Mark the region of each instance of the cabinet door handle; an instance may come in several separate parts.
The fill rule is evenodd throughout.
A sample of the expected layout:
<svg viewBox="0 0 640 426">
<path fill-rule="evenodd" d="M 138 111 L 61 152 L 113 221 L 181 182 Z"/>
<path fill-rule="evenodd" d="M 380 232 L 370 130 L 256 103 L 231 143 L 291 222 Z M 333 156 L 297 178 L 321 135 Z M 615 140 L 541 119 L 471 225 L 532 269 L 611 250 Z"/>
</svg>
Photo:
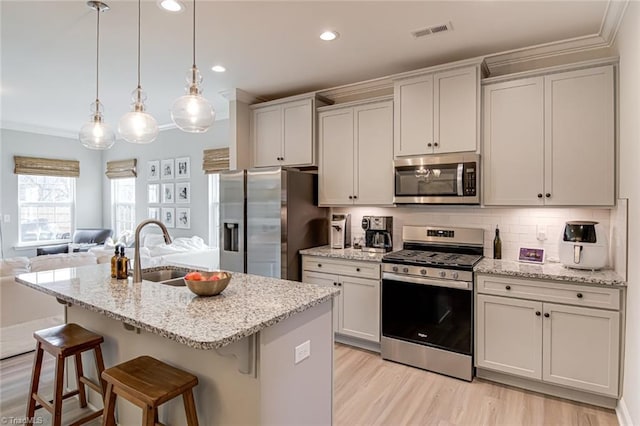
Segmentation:
<svg viewBox="0 0 640 426">
<path fill-rule="evenodd" d="M 353 200 L 353 196 L 351 194 L 348 198 L 351 200 L 352 198 Z"/>
<path fill-rule="evenodd" d="M 543 194 L 542 193 L 538 193 L 537 196 L 538 198 L 542 198 L 543 196 Z"/>
<path fill-rule="evenodd" d="M 505 290 L 511 290 L 511 286 L 509 285 L 508 284 L 505 288 L 507 289 Z"/>
<path fill-rule="evenodd" d="M 432 143 L 428 143 L 427 145 L 428 147 L 432 147 Z"/>
<path fill-rule="evenodd" d="M 339 281 L 338 286 L 342 286 L 342 282 L 341 284 Z"/>
<path fill-rule="evenodd" d="M 354 194 L 353 199 L 357 199 L 358 198 L 356 194 L 355 196 Z"/>
<path fill-rule="evenodd" d="M 318 267 L 322 267 L 322 264 L 318 263 L 320 264 L 317 264 Z"/>
<path fill-rule="evenodd" d="M 546 198 L 550 198 L 551 196 L 551 194 L 549 193 L 547 193 L 545 194 Z"/>
<path fill-rule="evenodd" d="M 583 294 L 581 293 L 577 293 L 577 298 L 581 298 L 579 299 L 583 298 Z"/>
<path fill-rule="evenodd" d="M 547 318 L 551 317 L 550 316 L 550 314 L 548 313 L 544 313 L 544 317 Z"/>
<path fill-rule="evenodd" d="M 434 144 L 435 147 L 438 147 L 439 145 L 436 141 Z"/>
<path fill-rule="evenodd" d="M 335 286 L 337 286 L 337 283 L 335 282 L 332 284 Z"/>
<path fill-rule="evenodd" d="M 360 272 L 360 268 L 356 268 L 356 271 L 359 272 Z"/>
<path fill-rule="evenodd" d="M 541 316 L 541 312 L 539 311 L 537 311 L 535 312 L 536 316 Z"/>
</svg>

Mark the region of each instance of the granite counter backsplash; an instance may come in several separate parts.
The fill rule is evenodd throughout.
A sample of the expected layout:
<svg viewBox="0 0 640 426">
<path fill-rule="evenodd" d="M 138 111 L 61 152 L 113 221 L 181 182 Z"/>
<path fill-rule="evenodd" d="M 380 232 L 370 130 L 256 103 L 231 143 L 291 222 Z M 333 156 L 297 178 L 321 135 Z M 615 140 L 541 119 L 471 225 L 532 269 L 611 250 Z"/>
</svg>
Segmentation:
<svg viewBox="0 0 640 426">
<path fill-rule="evenodd" d="M 559 263 L 548 262 L 542 265 L 530 264 L 506 260 L 497 260 L 488 258 L 484 258 L 474 268 L 474 273 L 483 273 L 526 278 L 563 281 L 569 283 L 598 285 L 601 286 L 616 286 L 621 287 L 626 286 L 626 282 L 614 271 L 610 269 L 606 269 L 593 271 L 568 268 Z"/>
<path fill-rule="evenodd" d="M 300 250 L 299 254 L 305 255 L 334 258 L 348 260 L 380 262 L 385 253 L 372 253 L 353 248 L 339 249 L 333 249 L 327 245 L 318 247 Z"/>
</svg>

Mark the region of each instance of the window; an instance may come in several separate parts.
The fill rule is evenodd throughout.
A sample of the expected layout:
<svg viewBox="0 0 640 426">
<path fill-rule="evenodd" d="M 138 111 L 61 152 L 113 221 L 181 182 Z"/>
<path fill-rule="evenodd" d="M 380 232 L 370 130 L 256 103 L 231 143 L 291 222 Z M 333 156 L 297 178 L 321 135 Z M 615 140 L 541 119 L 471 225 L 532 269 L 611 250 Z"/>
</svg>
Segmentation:
<svg viewBox="0 0 640 426">
<path fill-rule="evenodd" d="M 69 239 L 74 227 L 75 195 L 75 178 L 65 177 L 26 175 L 18 175 L 19 238 L 19 243 L 25 243 Z"/>
<path fill-rule="evenodd" d="M 111 179 L 111 186 L 112 220 L 112 226 L 114 230 L 114 235 L 118 237 L 122 236 L 124 232 L 129 232 L 133 233 L 136 225 L 135 218 L 135 178 L 122 178 L 120 179 Z"/>
</svg>

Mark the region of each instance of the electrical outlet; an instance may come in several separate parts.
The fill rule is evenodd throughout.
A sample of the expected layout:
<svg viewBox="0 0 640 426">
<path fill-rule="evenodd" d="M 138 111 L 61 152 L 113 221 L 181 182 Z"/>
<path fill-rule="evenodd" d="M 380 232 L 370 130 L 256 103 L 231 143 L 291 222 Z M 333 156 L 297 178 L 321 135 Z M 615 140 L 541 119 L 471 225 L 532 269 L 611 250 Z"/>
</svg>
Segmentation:
<svg viewBox="0 0 640 426">
<path fill-rule="evenodd" d="M 310 340 L 307 340 L 301 344 L 296 347 L 295 348 L 295 359 L 294 363 L 297 364 L 299 363 L 310 356 Z"/>
<path fill-rule="evenodd" d="M 537 240 L 542 241 L 543 241 L 547 239 L 546 232 L 546 227 L 543 225 L 537 225 L 536 236 Z"/>
</svg>

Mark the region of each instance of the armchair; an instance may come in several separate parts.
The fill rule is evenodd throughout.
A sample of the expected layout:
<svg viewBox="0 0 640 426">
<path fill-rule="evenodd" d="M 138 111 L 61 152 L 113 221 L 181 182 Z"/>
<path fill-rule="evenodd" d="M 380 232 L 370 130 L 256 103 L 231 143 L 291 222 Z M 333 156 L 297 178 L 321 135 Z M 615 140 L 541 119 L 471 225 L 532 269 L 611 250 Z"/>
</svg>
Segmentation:
<svg viewBox="0 0 640 426">
<path fill-rule="evenodd" d="M 82 229 L 78 229 L 73 233 L 72 244 L 97 244 L 99 245 L 104 244 L 107 239 L 112 236 L 112 230 L 103 228 L 86 228 Z M 59 244 L 57 245 L 45 246 L 37 248 L 36 252 L 37 256 L 62 253 L 69 253 L 69 244 Z M 73 249 L 74 252 L 80 251 L 80 249 Z"/>
</svg>

